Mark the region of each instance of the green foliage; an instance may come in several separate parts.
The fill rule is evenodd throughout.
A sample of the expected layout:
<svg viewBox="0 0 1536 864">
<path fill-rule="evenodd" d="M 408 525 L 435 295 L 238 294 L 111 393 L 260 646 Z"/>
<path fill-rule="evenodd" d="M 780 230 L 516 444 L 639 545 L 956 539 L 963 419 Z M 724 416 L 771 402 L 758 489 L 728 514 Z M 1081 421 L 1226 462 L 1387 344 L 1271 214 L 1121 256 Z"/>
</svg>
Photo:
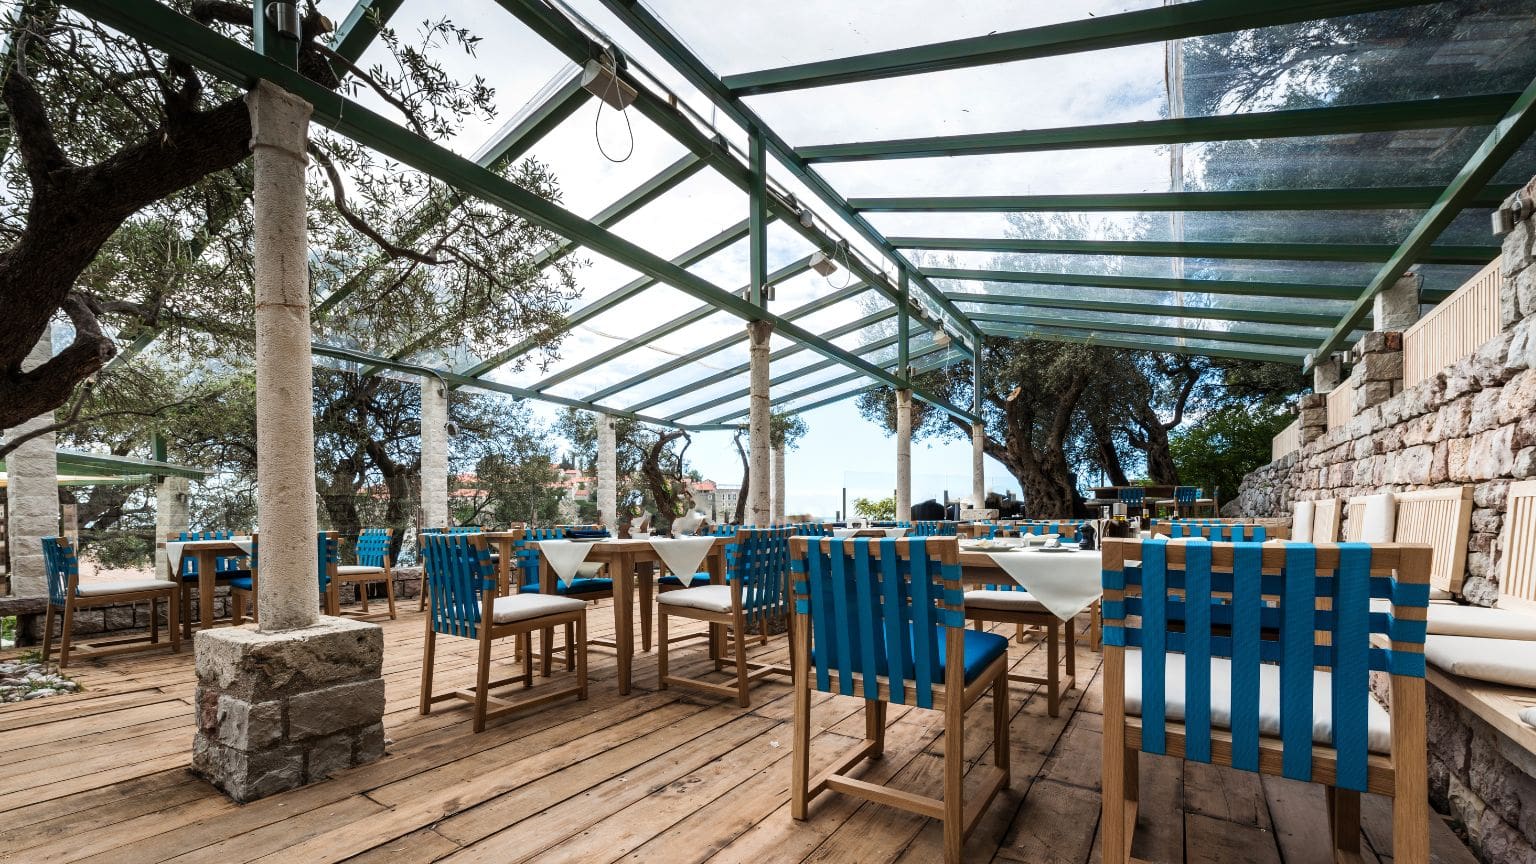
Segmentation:
<svg viewBox="0 0 1536 864">
<path fill-rule="evenodd" d="M 808 427 L 803 418 L 797 414 L 787 414 L 775 413 L 770 416 L 770 429 L 771 443 L 776 447 L 782 447 L 786 449 L 796 449 L 800 440 L 808 433 Z"/>
<path fill-rule="evenodd" d="M 0 617 L 0 643 L 14 644 L 16 636 L 16 619 L 13 615 L 8 617 Z"/>
<path fill-rule="evenodd" d="M 1183 484 L 1202 487 L 1208 494 L 1219 488 L 1225 498 L 1235 495 L 1243 477 L 1271 460 L 1272 438 L 1291 421 L 1292 416 L 1288 409 L 1272 403 L 1230 405 L 1208 413 L 1171 435 L 1170 446 Z"/>
<path fill-rule="evenodd" d="M 895 518 L 896 512 L 896 505 L 894 496 L 889 496 L 880 499 L 856 498 L 853 503 L 853 509 L 855 513 L 862 517 L 874 520 L 891 520 Z"/>
<path fill-rule="evenodd" d="M 88 545 L 82 544 L 103 569 L 120 569 L 140 567 L 148 564 L 153 560 L 154 545 L 140 535 L 122 532 L 114 532 L 101 536 L 97 541 Z"/>
</svg>

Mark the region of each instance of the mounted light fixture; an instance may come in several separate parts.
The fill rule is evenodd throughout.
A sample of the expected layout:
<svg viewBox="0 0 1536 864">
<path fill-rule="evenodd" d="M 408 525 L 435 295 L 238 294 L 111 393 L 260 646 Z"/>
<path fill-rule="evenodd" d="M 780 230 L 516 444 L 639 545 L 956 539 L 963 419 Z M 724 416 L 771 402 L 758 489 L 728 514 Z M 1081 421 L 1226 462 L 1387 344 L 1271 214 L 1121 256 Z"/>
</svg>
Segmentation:
<svg viewBox="0 0 1536 864">
<path fill-rule="evenodd" d="M 810 267 L 819 274 L 825 277 L 830 276 L 839 269 L 837 264 L 828 253 L 821 251 L 817 251 L 810 259 Z"/>
<path fill-rule="evenodd" d="M 288 38 L 299 39 L 301 35 L 301 19 L 295 2 L 272 2 L 265 5 L 265 12 L 267 18 L 280 34 Z"/>
<path fill-rule="evenodd" d="M 798 221 L 803 227 L 808 228 L 814 227 L 815 219 L 813 212 L 807 207 L 798 208 L 797 215 Z"/>
<path fill-rule="evenodd" d="M 605 52 L 601 57 L 588 61 L 585 65 L 580 85 L 589 93 L 616 110 L 623 111 L 637 99 L 638 90 L 619 76 L 617 69 L 617 61 L 611 53 Z"/>
</svg>

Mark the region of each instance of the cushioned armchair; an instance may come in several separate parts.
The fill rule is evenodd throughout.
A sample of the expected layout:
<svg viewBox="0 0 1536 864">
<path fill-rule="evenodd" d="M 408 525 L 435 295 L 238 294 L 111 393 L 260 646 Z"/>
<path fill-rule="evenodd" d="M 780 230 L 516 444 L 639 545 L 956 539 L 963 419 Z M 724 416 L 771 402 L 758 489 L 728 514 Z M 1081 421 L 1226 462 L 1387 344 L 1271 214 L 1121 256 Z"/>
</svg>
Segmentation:
<svg viewBox="0 0 1536 864">
<path fill-rule="evenodd" d="M 80 583 L 76 550 L 67 537 L 43 537 L 42 541 L 48 584 L 48 596 L 42 652 L 43 662 L 47 663 L 52 652 L 52 635 L 55 618 L 61 619 L 59 669 L 67 667 L 72 655 L 96 657 L 160 647 L 158 613 L 160 601 L 166 602 L 171 651 L 180 652 L 181 635 L 178 625 L 177 583 L 153 578 L 107 582 Z M 147 638 L 126 641 L 115 638 L 110 645 L 78 644 L 73 640 L 74 616 L 78 609 L 147 601 L 150 606 L 150 632 Z"/>
</svg>

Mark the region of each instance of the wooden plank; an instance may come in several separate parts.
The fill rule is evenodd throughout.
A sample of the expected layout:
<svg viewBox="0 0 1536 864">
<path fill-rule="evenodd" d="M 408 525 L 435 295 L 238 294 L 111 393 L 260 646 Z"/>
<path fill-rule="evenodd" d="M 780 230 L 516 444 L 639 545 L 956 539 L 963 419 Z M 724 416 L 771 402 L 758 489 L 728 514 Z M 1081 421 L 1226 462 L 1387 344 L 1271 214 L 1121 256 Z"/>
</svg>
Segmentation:
<svg viewBox="0 0 1536 864">
<path fill-rule="evenodd" d="M 1267 803 L 1260 775 L 1202 763 L 1184 762 L 1184 803 L 1187 812 L 1246 826 L 1268 830 L 1270 826 Z"/>
<path fill-rule="evenodd" d="M 1280 864 L 1281 860 L 1273 833 L 1257 827 L 1220 820 L 1198 813 L 1190 812 L 1185 814 L 1186 849 L 1186 864 L 1229 864 L 1240 861 L 1250 864 Z M 1325 826 L 1319 832 L 1326 834 Z"/>
<path fill-rule="evenodd" d="M 1276 839 L 1282 859 L 1288 864 L 1332 864 L 1334 859 L 1327 824 L 1328 817 L 1325 788 L 1319 785 L 1269 776 L 1262 780 Z M 1360 850 L 1364 864 L 1378 864 L 1377 856 L 1363 841 Z"/>
</svg>

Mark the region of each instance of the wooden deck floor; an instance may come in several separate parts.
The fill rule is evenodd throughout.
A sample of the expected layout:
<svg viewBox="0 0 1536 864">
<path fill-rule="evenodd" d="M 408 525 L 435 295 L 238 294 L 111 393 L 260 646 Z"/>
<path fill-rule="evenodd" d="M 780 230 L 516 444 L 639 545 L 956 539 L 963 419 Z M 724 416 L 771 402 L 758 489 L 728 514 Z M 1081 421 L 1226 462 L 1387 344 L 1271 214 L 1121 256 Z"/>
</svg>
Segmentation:
<svg viewBox="0 0 1536 864">
<path fill-rule="evenodd" d="M 129 655 L 70 668 L 87 692 L 0 708 L 0 862 L 177 862 L 515 862 L 926 862 L 941 861 L 938 823 L 833 795 L 820 798 L 803 824 L 788 817 L 790 689 L 774 680 L 758 686 L 751 710 L 683 690 L 656 691 L 654 654 L 639 655 L 634 694 L 618 697 L 612 652 L 593 651 L 591 700 L 553 704 L 472 735 L 466 707 L 445 707 L 424 718 L 416 712 L 423 620 L 413 612 L 385 625 L 388 757 L 312 786 L 239 807 L 189 774 L 194 676 L 190 654 Z M 1083 650 L 1077 662 L 1087 689 L 1072 693 L 1058 720 L 1046 717 L 1043 693 L 1016 683 L 1013 690 L 1012 790 L 995 801 L 966 848 L 968 862 L 1096 862 L 1101 704 L 1095 678 L 1098 656 Z M 1164 862 L 1327 862 L 1323 796 L 1317 787 L 1144 755 L 1137 856 Z M 887 753 L 865 776 L 931 794 L 939 789 L 942 746 L 938 713 L 893 708 Z M 861 702 L 824 697 L 814 711 L 821 763 L 862 733 Z M 1390 862 L 1390 804 L 1374 797 L 1365 803 L 1366 862 Z M 439 640 L 439 686 L 473 675 L 471 642 Z M 1430 828 L 1437 862 L 1472 864 L 1474 858 L 1438 817 Z M 986 757 L 990 710 L 977 705 L 967 754 L 973 762 Z M 1013 648 L 1020 671 L 1042 667 L 1033 641 Z M 594 636 L 612 631 L 606 602 L 593 610 Z M 782 637 L 759 654 L 784 653 Z"/>
</svg>

